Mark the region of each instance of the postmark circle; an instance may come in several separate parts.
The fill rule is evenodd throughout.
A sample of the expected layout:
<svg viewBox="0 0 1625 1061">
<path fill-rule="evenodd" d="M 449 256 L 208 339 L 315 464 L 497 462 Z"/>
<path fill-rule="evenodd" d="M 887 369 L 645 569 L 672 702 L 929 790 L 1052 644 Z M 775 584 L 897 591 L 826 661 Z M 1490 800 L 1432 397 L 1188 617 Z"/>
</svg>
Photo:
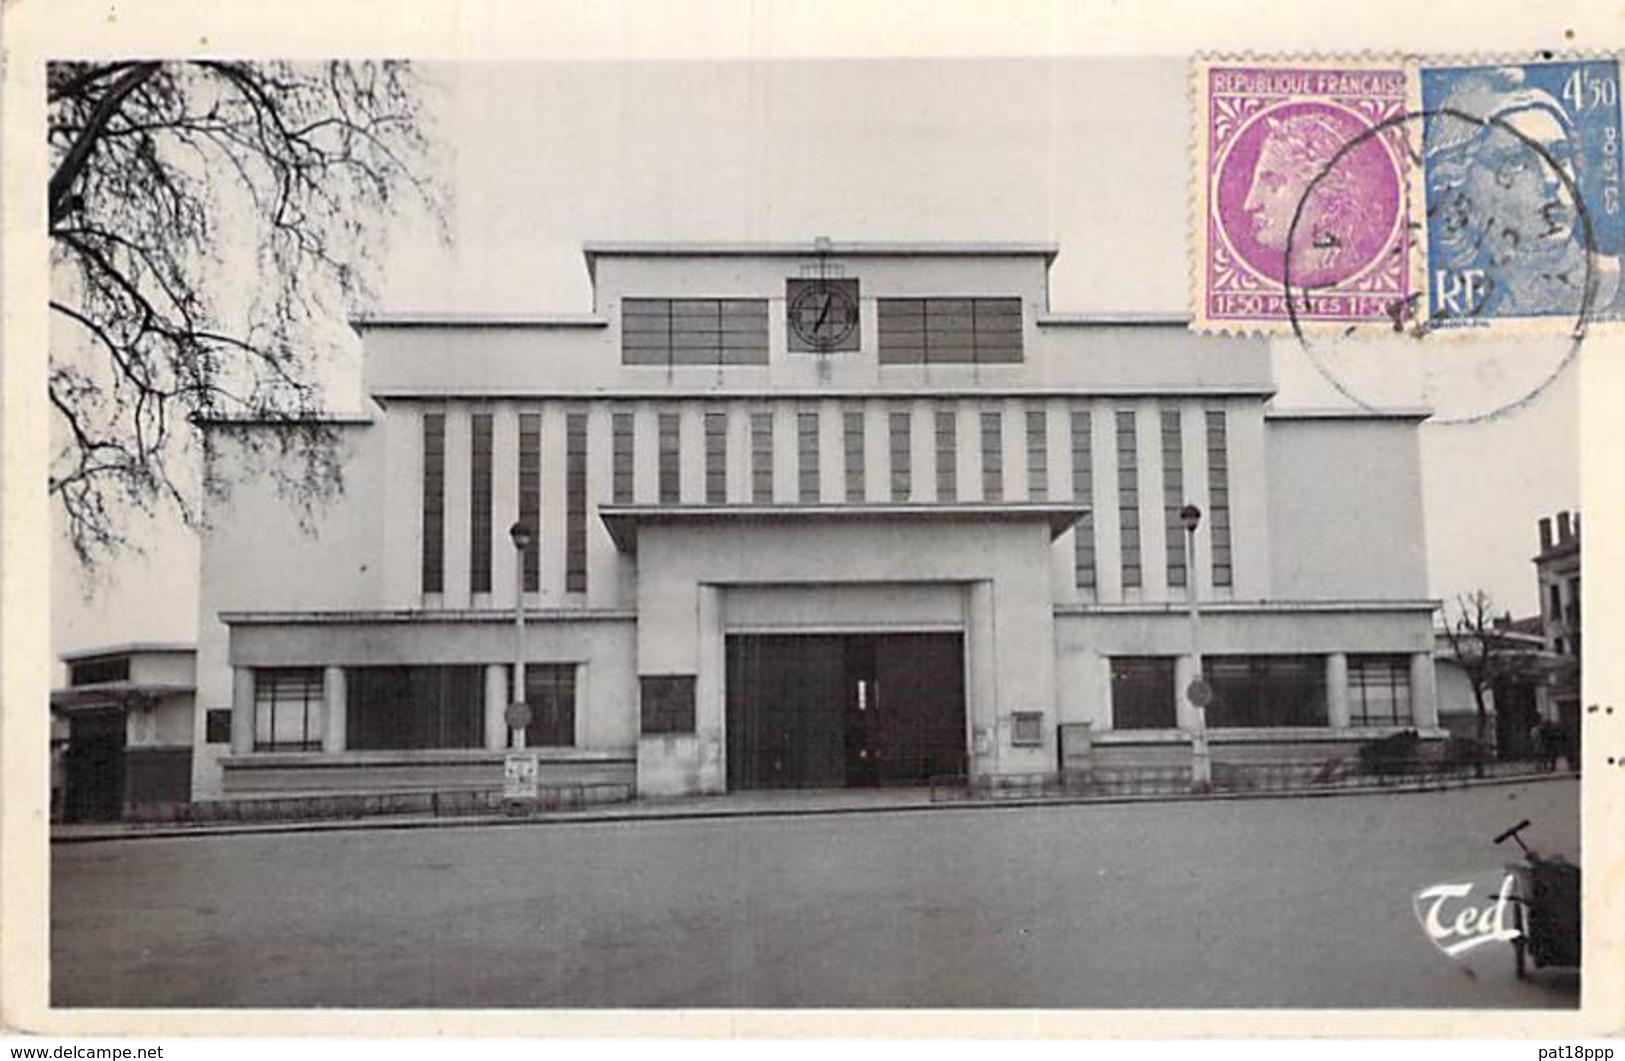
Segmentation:
<svg viewBox="0 0 1625 1061">
<path fill-rule="evenodd" d="M 1518 254 L 1562 238 L 1578 240 L 1578 276 L 1556 277 L 1573 292 L 1573 325 L 1564 336 L 1544 341 L 1531 337 L 1518 348 L 1525 361 L 1511 389 L 1479 407 L 1433 416 L 1434 424 L 1471 424 L 1499 418 L 1533 403 L 1574 361 L 1592 323 L 1598 296 L 1597 245 L 1591 217 L 1576 179 L 1545 145 L 1499 116 L 1479 116 L 1446 106 L 1399 115 L 1368 126 L 1346 142 L 1306 186 L 1295 207 L 1282 261 L 1282 290 L 1291 331 L 1317 371 L 1344 397 L 1366 410 L 1383 406 L 1365 399 L 1330 367 L 1329 356 L 1339 337 L 1317 341 L 1305 327 L 1299 309 L 1310 304 L 1321 284 L 1299 267 L 1294 249 L 1314 243 L 1313 198 L 1344 161 L 1393 129 L 1426 130 L 1430 121 L 1450 120 L 1493 136 L 1512 157 L 1477 184 L 1460 180 L 1430 208 L 1429 221 L 1436 221 L 1449 233 L 1471 233 L 1493 261 L 1513 261 Z M 1388 309 L 1395 335 L 1419 341 L 1436 332 L 1481 322 L 1448 317 L 1431 305 L 1430 284 L 1392 301 Z M 1560 189 L 1559 207 L 1545 206 L 1525 217 L 1507 209 L 1498 189 L 1511 189 L 1534 166 L 1548 185 Z M 1504 381 L 1508 373 L 1500 362 L 1487 362 L 1476 370 L 1479 377 Z M 1502 292 L 1488 289 L 1478 294 L 1480 311 Z M 1494 337 L 1493 327 L 1474 334 Z"/>
</svg>

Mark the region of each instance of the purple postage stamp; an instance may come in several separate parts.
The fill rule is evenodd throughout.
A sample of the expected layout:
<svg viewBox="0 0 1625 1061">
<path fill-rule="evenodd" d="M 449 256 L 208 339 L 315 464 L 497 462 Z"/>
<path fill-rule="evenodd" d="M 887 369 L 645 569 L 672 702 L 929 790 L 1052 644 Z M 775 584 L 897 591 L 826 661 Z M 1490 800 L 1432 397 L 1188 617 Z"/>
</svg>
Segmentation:
<svg viewBox="0 0 1625 1061">
<path fill-rule="evenodd" d="M 1194 327 L 1202 330 L 1283 332 L 1308 327 L 1343 329 L 1372 321 L 1387 325 L 1410 311 L 1418 282 L 1411 258 L 1416 234 L 1411 213 L 1406 118 L 1416 109 L 1412 80 L 1403 61 L 1200 59 L 1196 64 L 1196 179 Z"/>
</svg>

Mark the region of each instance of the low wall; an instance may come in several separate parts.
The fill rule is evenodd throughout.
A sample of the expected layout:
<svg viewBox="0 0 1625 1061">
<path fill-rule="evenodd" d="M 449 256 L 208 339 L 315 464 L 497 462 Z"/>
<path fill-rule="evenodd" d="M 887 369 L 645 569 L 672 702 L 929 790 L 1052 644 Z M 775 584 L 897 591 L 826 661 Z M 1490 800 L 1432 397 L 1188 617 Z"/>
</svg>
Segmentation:
<svg viewBox="0 0 1625 1061">
<path fill-rule="evenodd" d="M 266 754 L 223 758 L 223 797 L 236 798 L 427 792 L 441 793 L 498 790 L 502 787 L 504 752 L 471 750 L 426 752 L 414 751 L 323 754 Z M 631 752 L 592 752 L 533 749 L 539 756 L 539 785 L 544 786 L 633 786 L 636 762 Z"/>
</svg>

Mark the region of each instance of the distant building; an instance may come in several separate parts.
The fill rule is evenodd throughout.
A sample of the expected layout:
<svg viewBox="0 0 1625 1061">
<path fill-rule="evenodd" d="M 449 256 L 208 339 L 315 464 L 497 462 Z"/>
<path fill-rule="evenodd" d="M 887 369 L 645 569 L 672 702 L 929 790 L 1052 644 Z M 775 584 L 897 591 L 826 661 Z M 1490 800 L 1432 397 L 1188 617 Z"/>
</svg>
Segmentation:
<svg viewBox="0 0 1625 1061">
<path fill-rule="evenodd" d="M 590 312 L 482 317 L 424 314 L 359 320 L 367 411 L 336 422 L 350 486 L 307 537 L 271 486 L 250 476 L 213 515 L 202 549 L 198 739 L 217 712 L 229 713 L 229 743 L 200 742 L 193 783 L 199 799 L 472 788 L 500 783 L 504 749 L 520 741 L 540 754 L 542 779 L 663 796 L 774 787 L 921 784 L 936 776 L 1033 778 L 1058 770 L 1062 734 L 1087 730 L 1099 761 L 1192 764 L 1201 714 L 1188 697 L 1200 658 L 1213 765 L 1342 758 L 1370 738 L 1414 727 L 1439 741 L 1417 441 L 1425 410 L 1279 410 L 1265 339 L 1191 334 L 1182 316 L 1070 315 L 1049 306 L 1050 245 L 794 244 L 596 244 L 585 249 Z M 523 684 L 514 676 L 516 593 L 525 608 Z M 1190 503 L 1203 513 L 1190 557 L 1181 512 Z M 1193 593 L 1201 604 L 1199 647 L 1186 609 Z M 522 552 L 508 529 L 531 528 Z"/>
<path fill-rule="evenodd" d="M 132 644 L 64 654 L 68 685 L 51 693 L 53 748 L 53 817 L 68 821 L 118 820 L 135 804 L 182 803 L 190 801 L 195 697 L 195 649 L 192 645 Z"/>
<path fill-rule="evenodd" d="M 1499 759 L 1529 759 L 1537 753 L 1531 730 L 1551 715 L 1548 703 L 1548 675 L 1552 661 L 1538 632 L 1532 632 L 1530 620 L 1507 621 L 1496 624 L 1501 650 L 1518 658 L 1525 669 L 1519 673 L 1502 676 L 1485 691 L 1488 754 Z M 1441 725 L 1455 738 L 1478 740 L 1477 705 L 1467 668 L 1445 633 L 1437 634 L 1438 688 Z"/>
<path fill-rule="evenodd" d="M 1577 754 L 1580 729 L 1580 527 L 1578 515 L 1565 511 L 1538 521 L 1540 552 L 1534 557 L 1542 614 L 1515 619 L 1509 615 L 1495 623 L 1501 649 L 1520 660 L 1515 672 L 1498 678 L 1486 696 L 1494 754 L 1500 759 L 1526 759 L 1541 750 L 1532 730 L 1543 725 L 1557 728 L 1555 738 Z M 1477 739 L 1477 709 L 1466 669 L 1442 631 L 1437 636 L 1439 712 L 1441 725 L 1456 737 Z"/>
<path fill-rule="evenodd" d="M 1581 628 L 1580 514 L 1563 511 L 1556 514 L 1554 535 L 1553 519 L 1543 518 L 1539 521 L 1540 552 L 1534 558 L 1540 589 L 1541 609 L 1541 627 L 1547 650 L 1562 661 L 1552 670 L 1550 692 L 1553 718 L 1567 733 L 1577 750 L 1581 727 L 1580 684 Z"/>
</svg>

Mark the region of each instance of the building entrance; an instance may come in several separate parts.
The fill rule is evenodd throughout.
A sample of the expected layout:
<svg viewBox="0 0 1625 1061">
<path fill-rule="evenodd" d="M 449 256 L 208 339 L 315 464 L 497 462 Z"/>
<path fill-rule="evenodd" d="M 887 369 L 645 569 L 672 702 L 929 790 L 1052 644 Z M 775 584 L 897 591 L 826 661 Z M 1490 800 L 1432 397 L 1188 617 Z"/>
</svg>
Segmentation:
<svg viewBox="0 0 1625 1061">
<path fill-rule="evenodd" d="M 70 822 L 113 821 L 122 818 L 124 801 L 126 725 L 124 711 L 115 709 L 80 713 L 70 720 L 70 736 L 64 758 L 64 818 Z"/>
<path fill-rule="evenodd" d="M 889 784 L 921 784 L 936 776 L 964 774 L 967 763 L 962 635 L 955 632 L 869 635 L 732 635 L 727 638 L 727 746 L 729 789 L 859 787 Z"/>
</svg>

